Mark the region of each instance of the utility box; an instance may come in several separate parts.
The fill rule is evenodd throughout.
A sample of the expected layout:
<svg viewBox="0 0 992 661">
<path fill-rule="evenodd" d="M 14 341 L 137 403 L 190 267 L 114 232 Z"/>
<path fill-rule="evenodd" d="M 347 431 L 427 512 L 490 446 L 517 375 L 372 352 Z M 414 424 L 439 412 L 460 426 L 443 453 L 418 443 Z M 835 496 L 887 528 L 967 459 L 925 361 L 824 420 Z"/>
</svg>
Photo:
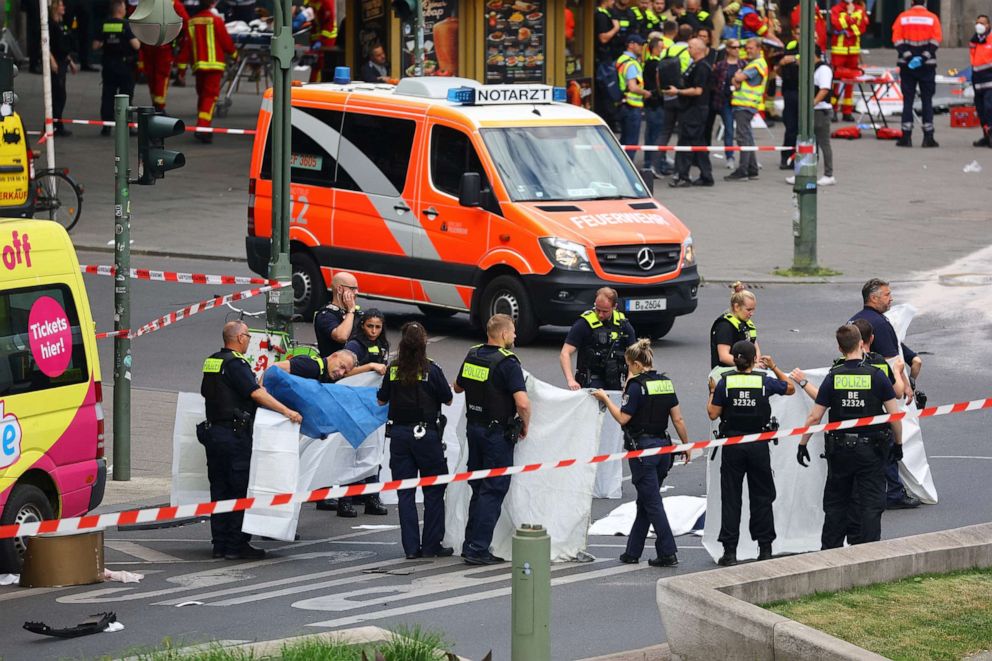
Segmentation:
<svg viewBox="0 0 992 661">
<path fill-rule="evenodd" d="M 512 540 L 512 579 L 511 616 L 512 628 L 511 661 L 549 661 L 551 657 L 549 624 L 550 618 L 550 536 L 540 524 L 523 524 L 515 533 Z"/>
</svg>

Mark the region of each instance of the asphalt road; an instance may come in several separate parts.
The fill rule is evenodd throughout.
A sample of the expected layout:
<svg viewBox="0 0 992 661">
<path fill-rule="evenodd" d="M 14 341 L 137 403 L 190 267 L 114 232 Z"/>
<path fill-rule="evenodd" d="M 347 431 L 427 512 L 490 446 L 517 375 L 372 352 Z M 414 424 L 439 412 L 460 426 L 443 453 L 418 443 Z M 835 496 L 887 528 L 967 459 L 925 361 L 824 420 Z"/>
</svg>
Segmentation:
<svg viewBox="0 0 992 661">
<path fill-rule="evenodd" d="M 197 643 L 212 640 L 263 640 L 371 623 L 388 628 L 416 624 L 446 632 L 455 652 L 476 660 L 492 648 L 496 659 L 508 658 L 510 641 L 509 567 L 468 568 L 456 560 L 404 561 L 396 530 L 353 529 L 358 524 L 397 524 L 396 515 L 346 520 L 305 507 L 297 543 L 261 542 L 272 554 L 263 562 L 237 563 L 209 559 L 208 526 L 202 523 L 172 529 L 107 532 L 107 566 L 146 573 L 140 585 L 109 584 L 47 591 L 0 587 L 0 626 L 5 633 L 0 651 L 4 659 L 85 658 L 106 654 L 117 656 L 170 639 L 175 643 Z M 598 558 L 596 563 L 555 565 L 551 621 L 554 659 L 575 659 L 651 645 L 665 640 L 654 599 L 656 578 L 715 568 L 696 537 L 679 537 L 680 567 L 666 570 L 617 563 L 624 537 L 590 537 L 588 550 Z M 940 503 L 913 511 L 886 512 L 883 523 L 884 539 L 992 520 L 987 473 L 992 469 L 991 414 L 982 412 L 925 420 L 922 426 Z M 833 330 L 860 307 L 858 287 L 830 285 L 773 285 L 758 289 L 757 321 L 763 348 L 784 368 L 821 366 L 834 358 Z M 907 344 L 924 353 L 925 367 L 920 383 L 935 404 L 988 396 L 987 366 L 992 358 L 992 324 L 987 317 L 960 319 L 923 312 L 911 325 Z M 134 341 L 134 387 L 170 390 L 197 390 L 202 357 L 217 349 L 223 318 L 237 313 L 211 311 Z M 704 383 L 708 370 L 708 331 L 711 320 L 725 308 L 729 290 L 709 285 L 701 290 L 699 311 L 678 321 L 669 337 L 656 343 L 656 360 L 676 383 L 692 439 L 708 438 L 710 426 L 704 414 Z M 205 297 L 238 289 L 135 282 L 133 320 L 140 323 Z M 451 377 L 469 345 L 479 341 L 463 315 L 449 320 L 428 322 L 432 356 Z M 20 629 L 25 620 L 41 620 L 58 627 L 76 624 L 91 613 L 114 609 L 126 630 L 67 641 L 38 637 Z M 534 345 L 517 349 L 526 368 L 541 380 L 562 383 L 557 357 L 566 328 L 546 328 Z M 135 265 L 184 271 L 247 274 L 244 264 L 148 257 L 134 260 Z M 86 275 L 86 283 L 99 330 L 111 328 L 112 280 Z M 666 483 L 675 488 L 664 495 L 705 495 L 704 461 L 674 470 Z M 390 334 L 407 318 L 421 318 L 414 309 L 383 303 Z M 112 379 L 111 343 L 100 348 L 105 381 Z M 603 517 L 621 501 L 596 500 L 593 504 L 593 518 Z M 896 302 L 919 296 L 914 284 L 895 287 Z M 83 254 L 80 261 L 104 264 L 108 254 Z M 262 310 L 261 298 L 244 304 L 248 310 Z M 299 324 L 298 337 L 310 339 L 312 330 Z M 633 499 L 633 489 L 624 482 L 624 502 Z"/>
</svg>

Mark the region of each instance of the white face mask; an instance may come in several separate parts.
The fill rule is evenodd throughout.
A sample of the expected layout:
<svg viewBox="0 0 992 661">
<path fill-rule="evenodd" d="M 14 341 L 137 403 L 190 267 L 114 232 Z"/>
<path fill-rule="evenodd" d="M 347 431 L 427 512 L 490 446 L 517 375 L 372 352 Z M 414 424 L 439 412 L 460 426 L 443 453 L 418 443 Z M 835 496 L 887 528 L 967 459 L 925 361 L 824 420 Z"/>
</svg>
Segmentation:
<svg viewBox="0 0 992 661">
<path fill-rule="evenodd" d="M 975 32 L 979 35 L 983 35 L 987 30 L 987 29 L 985 25 L 981 23 L 976 23 L 975 28 Z"/>
</svg>

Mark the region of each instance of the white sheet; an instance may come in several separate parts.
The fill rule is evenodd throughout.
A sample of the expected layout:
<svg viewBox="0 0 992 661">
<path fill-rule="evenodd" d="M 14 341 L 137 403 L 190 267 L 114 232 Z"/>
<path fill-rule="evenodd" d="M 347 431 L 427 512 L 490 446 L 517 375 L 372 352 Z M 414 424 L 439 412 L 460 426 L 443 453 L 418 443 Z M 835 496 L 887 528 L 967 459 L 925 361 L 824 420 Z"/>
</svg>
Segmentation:
<svg viewBox="0 0 992 661">
<path fill-rule="evenodd" d="M 777 493 L 773 509 L 777 537 L 773 546 L 775 552 L 795 553 L 819 550 L 823 521 L 822 499 L 826 478 L 826 461 L 819 456 L 823 453 L 823 434 L 814 434 L 810 443 L 811 466 L 802 468 L 796 460 L 796 446 L 800 437 L 781 439 L 778 445 L 770 444 L 772 467 Z M 937 503 L 937 495 L 928 464 L 914 403 L 908 407 L 909 414 L 903 421 L 904 459 L 900 465 L 900 473 L 908 490 L 928 504 Z M 721 494 L 719 470 L 722 457 L 722 450 L 714 461 L 707 462 L 707 513 L 703 545 L 715 561 L 724 551 L 717 539 L 721 523 Z M 773 414 L 783 429 L 803 426 L 813 403 L 808 396 L 798 390 L 792 397 L 774 396 L 771 401 Z M 737 553 L 739 559 L 757 558 L 757 543 L 751 540 L 749 530 L 748 491 L 745 479 L 742 502 L 741 530 Z M 900 305 L 892 308 L 887 314 L 901 341 L 916 311 L 912 305 Z M 825 367 L 804 371 L 810 383 L 819 386 L 829 369 Z"/>
<path fill-rule="evenodd" d="M 599 464 L 597 468 L 593 492 L 593 498 L 622 499 L 622 487 L 623 467 L 621 461 L 612 461 Z M 623 436 L 621 428 L 611 415 L 602 415 L 603 421 L 600 436 L 600 441 L 597 454 L 613 454 L 623 451 Z M 619 391 L 609 391 L 611 399 L 619 405 L 623 394 Z"/>
<path fill-rule="evenodd" d="M 663 497 L 663 502 L 667 517 L 674 536 L 684 535 L 692 531 L 695 523 L 706 512 L 706 498 L 694 496 L 680 496 Z M 614 509 L 605 517 L 594 522 L 589 529 L 589 535 L 601 535 L 628 536 L 636 515 L 636 502 L 632 501 L 619 506 Z M 649 529 L 649 537 L 655 537 L 653 526 Z"/>
</svg>

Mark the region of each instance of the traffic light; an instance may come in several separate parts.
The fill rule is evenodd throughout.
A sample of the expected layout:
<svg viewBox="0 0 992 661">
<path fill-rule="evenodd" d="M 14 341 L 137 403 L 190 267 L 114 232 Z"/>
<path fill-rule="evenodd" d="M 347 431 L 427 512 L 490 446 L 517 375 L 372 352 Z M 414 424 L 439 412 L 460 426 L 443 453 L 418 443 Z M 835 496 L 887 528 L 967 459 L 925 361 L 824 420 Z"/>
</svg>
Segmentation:
<svg viewBox="0 0 992 661">
<path fill-rule="evenodd" d="M 140 42 L 152 46 L 157 46 L 172 42 L 182 29 L 183 22 L 175 10 L 172 0 L 139 0 L 138 5 L 129 18 L 128 25 L 135 36 Z"/>
<path fill-rule="evenodd" d="M 406 22 L 411 21 L 415 18 L 417 10 L 417 4 L 419 0 L 393 0 L 392 5 L 394 11 L 397 17 L 402 21 Z"/>
<path fill-rule="evenodd" d="M 158 114 L 150 107 L 138 107 L 137 112 L 138 136 L 138 179 L 134 182 L 140 185 L 154 185 L 156 179 L 162 179 L 167 171 L 185 166 L 185 156 L 180 152 L 164 149 L 165 138 L 181 135 L 185 132 L 185 126 L 182 120 Z"/>
</svg>

